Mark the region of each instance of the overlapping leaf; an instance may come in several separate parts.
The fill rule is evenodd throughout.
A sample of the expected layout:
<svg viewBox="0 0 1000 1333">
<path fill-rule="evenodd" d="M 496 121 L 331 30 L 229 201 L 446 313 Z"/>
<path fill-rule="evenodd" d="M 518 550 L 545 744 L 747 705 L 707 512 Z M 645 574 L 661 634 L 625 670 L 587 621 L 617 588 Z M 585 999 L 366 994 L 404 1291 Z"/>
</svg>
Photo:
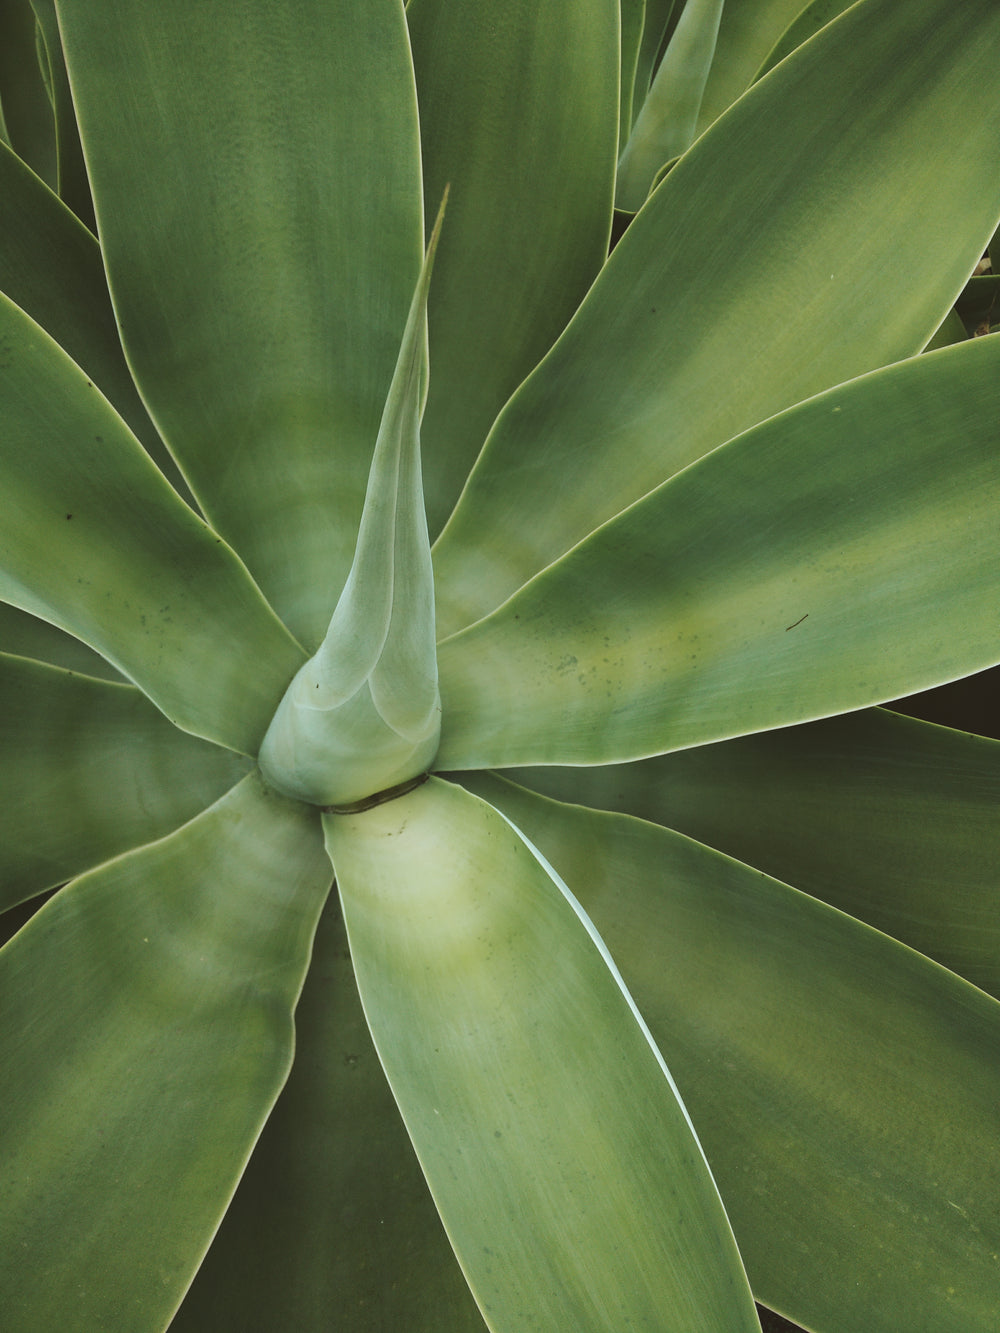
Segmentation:
<svg viewBox="0 0 1000 1333">
<path fill-rule="evenodd" d="M 419 95 L 426 215 L 431 223 L 446 187 L 450 187 L 448 213 L 436 264 L 429 311 L 432 376 L 422 431 L 428 522 L 436 537 L 501 405 L 552 344 L 582 298 L 607 255 L 617 138 L 618 58 L 618 0 L 493 0 L 487 24 L 480 9 L 461 0 L 413 0 L 407 11 Z"/>
<path fill-rule="evenodd" d="M 167 721 L 138 690 L 0 654 L 0 911 L 30 895 L 58 885 L 105 860 L 166 835 L 213 803 L 246 772 L 246 760 L 183 733 Z"/>
<path fill-rule="evenodd" d="M 313 814 L 265 791 L 251 776 L 198 819 L 157 843 L 108 863 L 62 890 L 0 953 L 5 1085 L 0 1140 L 7 1244 L 3 1256 L 4 1320 L 19 1333 L 46 1333 L 67 1325 L 127 1333 L 166 1326 L 207 1247 L 292 1060 L 292 1012 L 306 971 L 313 932 L 329 885 L 329 868 Z"/>
<path fill-rule="evenodd" d="M 822 1333 L 898 1333 L 901 1328 L 935 1329 L 935 1333 L 993 1333 L 1000 1297 L 1000 1227 L 997 1216 L 998 1168 L 1000 1004 L 887 937 L 759 873 L 672 832 L 628 817 L 559 805 L 492 778 L 477 776 L 471 784 L 520 824 L 575 890 L 601 930 L 672 1068 L 716 1174 L 757 1298 Z"/>
<path fill-rule="evenodd" d="M 639 816 L 681 831 L 820 898 L 907 943 L 1000 998 L 1000 928 L 996 908 L 1000 842 L 1000 742 L 924 723 L 883 710 L 869 710 L 798 727 L 765 732 L 716 745 L 696 747 L 636 764 L 566 769 L 524 769 L 519 779 L 551 796 Z"/>
<path fill-rule="evenodd" d="M 993 162 L 1000 156 L 1000 108 L 980 90 L 990 82 L 994 44 L 1000 40 L 1000 9 L 990 0 L 974 0 L 957 10 L 950 0 L 864 0 L 749 92 L 675 167 L 628 230 L 561 340 L 503 411 L 435 552 L 440 633 L 454 632 L 485 614 L 606 519 L 718 444 L 812 393 L 920 350 L 949 310 L 992 233 L 1000 208 Z"/>
<path fill-rule="evenodd" d="M 357 0 L 332 6 L 320 0 L 277 0 L 250 7 L 195 0 L 152 8 L 142 0 L 119 0 L 96 8 L 86 0 L 56 0 L 114 303 L 129 360 L 145 400 L 211 522 L 238 551 L 284 620 L 311 651 L 323 636 L 351 561 L 371 453 L 422 253 L 421 186 L 415 91 L 400 0 Z"/>
<path fill-rule="evenodd" d="M 358 815 L 324 817 L 365 1012 L 381 1059 L 446 1228 L 488 1325 L 493 1329 L 550 1328 L 685 1330 L 696 1328 L 755 1329 L 758 1324 L 724 1214 L 688 1120 L 659 1056 L 597 937 L 571 897 L 503 818 L 479 799 L 435 778 L 406 796 Z"/>
<path fill-rule="evenodd" d="M 1000 503 L 1000 339 L 968 341 L 863 377 L 778 416 L 692 466 L 598 531 L 489 617 L 439 646 L 444 728 L 438 766 L 458 768 L 538 763 L 596 763 L 635 758 L 855 709 L 983 669 L 1000 661 L 998 531 L 996 517 Z"/>
<path fill-rule="evenodd" d="M 254 754 L 285 687 L 303 659 L 302 651 L 276 618 L 234 553 L 182 502 L 93 383 L 40 328 L 7 299 L 0 296 L 0 380 L 4 404 L 4 430 L 0 450 L 0 486 L 5 498 L 5 519 L 0 536 L 0 597 L 86 641 L 141 687 L 177 725 L 238 750 Z"/>
</svg>

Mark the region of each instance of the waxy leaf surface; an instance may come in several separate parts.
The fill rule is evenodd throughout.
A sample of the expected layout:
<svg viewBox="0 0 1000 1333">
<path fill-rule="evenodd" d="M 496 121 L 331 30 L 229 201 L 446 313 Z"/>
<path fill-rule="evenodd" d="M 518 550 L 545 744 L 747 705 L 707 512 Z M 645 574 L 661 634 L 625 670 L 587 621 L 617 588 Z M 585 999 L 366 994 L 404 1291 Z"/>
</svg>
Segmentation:
<svg viewBox="0 0 1000 1333">
<path fill-rule="evenodd" d="M 981 670 L 1000 661 L 998 507 L 1000 503 L 1000 340 L 984 337 L 859 378 L 772 419 L 689 468 L 604 527 L 541 575 L 490 617 L 439 646 L 443 727 L 439 769 L 539 763 L 596 763 L 630 759 L 856 709 Z"/>
<path fill-rule="evenodd" d="M 439 633 L 452 633 L 488 613 L 531 577 L 613 515 L 710 449 L 788 406 L 839 382 L 920 351 L 949 310 L 996 226 L 1000 203 L 994 162 L 1000 159 L 1000 106 L 986 96 L 1000 33 L 1000 8 L 991 0 L 973 0 L 957 9 L 951 0 L 864 0 L 749 92 L 672 170 L 624 235 L 559 343 L 504 409 L 435 552 Z"/>
<path fill-rule="evenodd" d="M 324 817 L 363 1004 L 374 1041 L 448 1233 L 489 1327 L 507 1333 L 531 1327 L 587 1330 L 725 1328 L 734 1332 L 758 1327 L 739 1259 L 704 1159 L 665 1068 L 599 941 L 578 907 L 501 815 L 463 790 L 434 778 L 410 794 L 359 815 Z"/>
<path fill-rule="evenodd" d="M 807 1327 L 829 1333 L 898 1333 L 901 1328 L 950 1333 L 993 1333 L 1000 1298 L 1000 1164 L 995 1148 L 1000 1125 L 1000 1004 L 902 945 L 761 873 L 663 828 L 631 818 L 560 805 L 479 775 L 472 784 L 520 825 L 570 883 L 602 932 L 673 1070 L 721 1189 L 757 1298 Z"/>
<path fill-rule="evenodd" d="M 6 1244 L 2 1259 L 5 1322 L 20 1333 L 43 1333 L 69 1326 L 127 1333 L 166 1326 L 200 1262 L 292 1061 L 292 1013 L 306 971 L 313 933 L 331 879 L 315 815 L 265 791 L 252 775 L 201 816 L 164 840 L 112 861 L 59 892 L 0 952 L 5 1092 L 0 1133 Z"/>
</svg>

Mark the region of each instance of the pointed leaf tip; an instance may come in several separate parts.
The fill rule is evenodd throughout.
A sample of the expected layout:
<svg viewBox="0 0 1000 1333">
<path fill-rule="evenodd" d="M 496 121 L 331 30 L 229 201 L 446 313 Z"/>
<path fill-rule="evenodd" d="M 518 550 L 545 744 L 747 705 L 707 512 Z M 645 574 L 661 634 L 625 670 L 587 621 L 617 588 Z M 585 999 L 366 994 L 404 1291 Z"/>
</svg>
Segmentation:
<svg viewBox="0 0 1000 1333">
<path fill-rule="evenodd" d="M 436 753 L 441 729 L 436 657 L 433 578 L 421 479 L 419 435 L 428 382 L 427 307 L 430 278 L 448 197 L 446 186 L 414 294 L 375 447 L 353 565 L 320 649 L 293 679 L 269 727 L 258 759 L 266 779 L 283 794 L 321 806 L 343 806 L 391 788 L 425 771 Z"/>
</svg>

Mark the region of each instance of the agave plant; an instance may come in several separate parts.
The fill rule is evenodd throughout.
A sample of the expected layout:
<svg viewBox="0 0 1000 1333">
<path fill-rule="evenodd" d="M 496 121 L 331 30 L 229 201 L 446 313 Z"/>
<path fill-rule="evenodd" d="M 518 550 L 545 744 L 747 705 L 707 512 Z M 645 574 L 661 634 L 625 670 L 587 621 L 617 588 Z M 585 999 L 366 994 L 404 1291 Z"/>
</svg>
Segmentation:
<svg viewBox="0 0 1000 1333">
<path fill-rule="evenodd" d="M 753 1298 L 822 1333 L 991 1330 L 1000 1300 L 997 742 L 907 719 L 878 704 L 997 664 L 1000 339 L 968 337 L 952 309 L 1000 217 L 1000 109 L 988 94 L 1000 32 L 994 0 L 814 0 L 644 0 L 335 0 L 40 1 L 4 7 L 8 53 L 38 42 L 43 79 L 0 69 L 0 343 L 2 907 L 3 1328 L 95 1330 L 745 1330 L 759 1327 Z"/>
</svg>

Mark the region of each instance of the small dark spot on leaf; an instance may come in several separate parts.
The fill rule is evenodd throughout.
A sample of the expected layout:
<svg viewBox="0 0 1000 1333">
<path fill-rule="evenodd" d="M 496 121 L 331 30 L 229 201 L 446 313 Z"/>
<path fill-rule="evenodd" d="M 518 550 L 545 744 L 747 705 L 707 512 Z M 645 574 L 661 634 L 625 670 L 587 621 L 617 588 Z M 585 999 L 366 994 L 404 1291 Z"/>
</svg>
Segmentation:
<svg viewBox="0 0 1000 1333">
<path fill-rule="evenodd" d="M 66 520 L 71 520 L 73 517 L 72 513 L 67 513 L 65 517 L 66 517 Z"/>
</svg>

